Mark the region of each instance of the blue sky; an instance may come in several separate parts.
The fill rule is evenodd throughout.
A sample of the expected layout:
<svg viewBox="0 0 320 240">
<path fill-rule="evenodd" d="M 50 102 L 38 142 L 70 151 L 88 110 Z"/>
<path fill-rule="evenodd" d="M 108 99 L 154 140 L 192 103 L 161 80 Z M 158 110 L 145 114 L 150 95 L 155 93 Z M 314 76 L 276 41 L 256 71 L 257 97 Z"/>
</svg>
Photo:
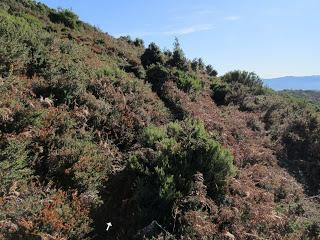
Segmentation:
<svg viewBox="0 0 320 240">
<path fill-rule="evenodd" d="M 188 58 L 202 57 L 207 64 L 212 64 L 220 74 L 236 69 L 253 71 L 264 78 L 292 75 L 320 75 L 320 0 L 314 0 L 182 0 L 92 0 L 88 1 L 82 0 L 40 0 L 51 7 L 59 7 L 71 9 L 79 15 L 81 19 L 94 25 L 114 36 L 126 35 L 143 38 L 147 44 L 154 40 L 161 48 L 171 48 L 176 35 L 179 39 L 182 46 Z"/>
</svg>

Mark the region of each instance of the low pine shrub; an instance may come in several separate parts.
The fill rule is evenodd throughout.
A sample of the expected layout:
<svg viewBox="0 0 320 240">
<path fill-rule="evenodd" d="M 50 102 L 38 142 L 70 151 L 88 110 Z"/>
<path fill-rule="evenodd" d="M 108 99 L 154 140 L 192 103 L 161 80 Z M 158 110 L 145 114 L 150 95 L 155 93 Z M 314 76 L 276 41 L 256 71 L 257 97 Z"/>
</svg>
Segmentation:
<svg viewBox="0 0 320 240">
<path fill-rule="evenodd" d="M 208 194 L 215 199 L 222 194 L 228 181 L 235 173 L 235 167 L 233 164 L 233 158 L 229 151 L 223 149 L 219 143 L 210 137 L 206 131 L 202 123 L 196 120 L 189 119 L 182 122 L 173 122 L 162 127 L 152 126 L 146 128 L 142 136 L 142 144 L 149 150 L 144 154 L 139 153 L 131 156 L 129 163 L 129 168 L 138 175 L 138 198 L 144 199 L 148 205 L 143 207 L 149 207 L 153 208 L 166 207 L 170 208 L 176 200 L 191 193 L 194 187 L 194 180 L 193 176 L 198 172 L 203 173 L 205 183 L 208 187 Z"/>
</svg>

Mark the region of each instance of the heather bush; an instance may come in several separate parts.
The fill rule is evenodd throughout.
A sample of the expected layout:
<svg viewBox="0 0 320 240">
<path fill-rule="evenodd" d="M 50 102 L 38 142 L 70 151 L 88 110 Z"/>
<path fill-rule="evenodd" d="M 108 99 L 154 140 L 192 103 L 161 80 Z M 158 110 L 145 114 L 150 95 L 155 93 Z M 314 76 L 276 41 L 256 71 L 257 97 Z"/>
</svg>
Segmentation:
<svg viewBox="0 0 320 240">
<path fill-rule="evenodd" d="M 1 198 L 0 219 L 0 239 L 45 239 L 49 238 L 72 239 L 88 239 L 88 235 L 92 231 L 91 224 L 91 220 L 89 216 L 89 208 L 84 205 L 76 192 L 68 194 L 60 190 L 56 190 L 49 185 L 45 187 L 41 187 L 38 181 L 26 183 L 13 183 L 10 189 L 5 193 L 4 198 Z"/>
</svg>

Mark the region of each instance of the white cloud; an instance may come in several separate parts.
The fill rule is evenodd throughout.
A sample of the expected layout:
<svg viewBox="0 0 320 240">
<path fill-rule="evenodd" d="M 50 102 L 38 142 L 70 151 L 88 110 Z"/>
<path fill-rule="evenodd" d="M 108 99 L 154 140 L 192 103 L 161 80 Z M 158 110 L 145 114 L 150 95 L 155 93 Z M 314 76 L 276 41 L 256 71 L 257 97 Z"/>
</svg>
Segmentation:
<svg viewBox="0 0 320 240">
<path fill-rule="evenodd" d="M 214 11 L 213 10 L 203 9 L 201 10 L 199 10 L 195 11 L 195 14 L 198 15 L 210 15 L 214 13 Z"/>
<path fill-rule="evenodd" d="M 127 36 L 126 35 L 143 37 L 146 36 L 163 35 L 176 36 L 190 34 L 197 32 L 209 31 L 210 30 L 214 28 L 211 24 L 204 24 L 200 25 L 195 25 L 187 27 L 179 28 L 166 31 L 152 31 L 138 32 L 118 33 L 113 35 L 117 37 L 123 36 Z"/>
<path fill-rule="evenodd" d="M 180 28 L 181 29 L 176 29 L 169 31 L 162 32 L 162 34 L 167 35 L 184 35 L 193 33 L 197 32 L 201 32 L 210 30 L 214 27 L 212 25 L 208 24 L 204 24 L 200 25 L 196 25 L 188 27 Z"/>
<path fill-rule="evenodd" d="M 229 17 L 225 17 L 224 20 L 229 21 L 236 21 L 240 19 L 240 17 L 238 16 L 227 16 Z"/>
</svg>

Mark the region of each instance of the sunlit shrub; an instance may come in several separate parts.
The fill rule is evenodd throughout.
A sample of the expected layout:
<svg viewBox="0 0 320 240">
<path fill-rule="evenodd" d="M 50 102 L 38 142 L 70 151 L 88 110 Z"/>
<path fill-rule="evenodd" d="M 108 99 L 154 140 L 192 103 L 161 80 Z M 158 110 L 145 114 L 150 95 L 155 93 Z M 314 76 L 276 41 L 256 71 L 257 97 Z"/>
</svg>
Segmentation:
<svg viewBox="0 0 320 240">
<path fill-rule="evenodd" d="M 200 91 L 203 87 L 203 83 L 195 76 L 180 70 L 177 70 L 174 75 L 175 75 L 178 88 L 179 88 L 185 91 L 190 92 L 191 90 L 196 91 Z"/>
</svg>

